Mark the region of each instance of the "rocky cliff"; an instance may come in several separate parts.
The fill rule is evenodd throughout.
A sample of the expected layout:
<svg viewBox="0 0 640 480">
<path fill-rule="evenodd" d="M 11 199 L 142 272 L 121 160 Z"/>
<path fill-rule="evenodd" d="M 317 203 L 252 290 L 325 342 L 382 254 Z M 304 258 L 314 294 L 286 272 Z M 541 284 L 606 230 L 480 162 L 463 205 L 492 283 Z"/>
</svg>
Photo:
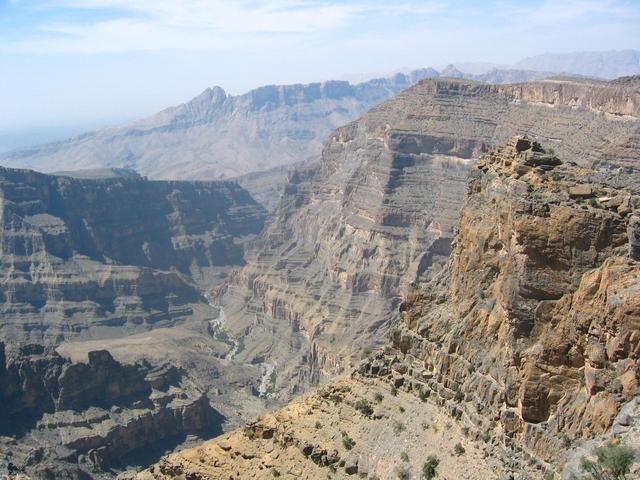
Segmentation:
<svg viewBox="0 0 640 480">
<path fill-rule="evenodd" d="M 111 468 L 124 468 L 132 458 L 153 460 L 153 451 L 160 452 L 184 441 L 184 436 L 193 434 L 205 438 L 220 432 L 221 416 L 210 407 L 207 397 L 185 376 L 184 372 L 168 365 L 153 367 L 146 363 L 131 365 L 120 364 L 106 351 L 89 352 L 88 363 L 72 363 L 40 345 L 29 345 L 8 353 L 0 368 L 0 401 L 3 407 L 0 413 L 0 473 L 9 474 L 25 473 L 33 478 L 89 478 Z M 141 455 L 140 449 L 147 449 L 149 454 Z M 5 345 L 0 343 L 0 350 L 4 355 Z"/>
<path fill-rule="evenodd" d="M 610 172 L 585 168 L 542 147 L 539 143 L 520 136 L 482 158 L 472 171 L 451 257 L 445 270 L 429 283 L 412 288 L 399 309 L 403 320 L 392 331 L 390 345 L 370 355 L 350 376 L 327 384 L 309 396 L 247 424 L 245 428 L 188 451 L 170 456 L 136 477 L 140 479 L 189 478 L 269 478 L 280 476 L 284 478 L 346 478 L 357 473 L 364 478 L 417 478 L 430 464 L 442 478 L 557 478 L 580 446 L 614 436 L 640 448 L 640 431 L 626 412 L 637 408 L 640 348 L 640 269 L 636 247 L 640 193 L 633 188 L 621 189 Z"/>
<path fill-rule="evenodd" d="M 212 310 L 207 314 L 215 318 L 218 312 L 210 308 L 193 279 L 216 283 L 216 272 L 244 263 L 242 241 L 262 230 L 265 212 L 246 191 L 234 183 L 153 182 L 138 178 L 111 178 L 99 180 L 82 180 L 61 176 L 49 176 L 26 170 L 0 169 L 0 290 L 2 321 L 0 325 L 0 337 L 16 341 L 33 341 L 56 344 L 64 339 L 113 336 L 174 322 L 193 315 L 194 309 Z"/>
<path fill-rule="evenodd" d="M 264 235 L 254 245 L 246 267 L 237 272 L 215 295 L 227 313 L 230 330 L 245 341 L 242 356 L 248 361 L 268 364 L 275 369 L 273 391 L 295 392 L 299 383 L 305 384 L 339 372 L 358 353 L 383 343 L 401 296 L 412 283 L 430 278 L 446 261 L 465 190 L 468 168 L 483 152 L 522 131 L 552 146 L 560 157 L 569 158 L 584 166 L 596 166 L 625 175 L 612 176 L 612 182 L 638 185 L 638 137 L 640 130 L 640 95 L 633 81 L 608 83 L 571 79 L 502 86 L 448 79 L 433 79 L 424 81 L 372 110 L 360 120 L 338 130 L 327 142 L 321 160 L 298 169 L 291 175 L 281 203 Z"/>
</svg>

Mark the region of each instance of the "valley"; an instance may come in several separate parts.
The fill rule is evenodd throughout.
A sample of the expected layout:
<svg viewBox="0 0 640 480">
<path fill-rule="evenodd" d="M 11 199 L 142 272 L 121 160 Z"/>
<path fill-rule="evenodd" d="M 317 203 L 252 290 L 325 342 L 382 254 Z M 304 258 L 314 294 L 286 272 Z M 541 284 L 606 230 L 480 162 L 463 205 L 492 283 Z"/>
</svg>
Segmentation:
<svg viewBox="0 0 640 480">
<path fill-rule="evenodd" d="M 455 76 L 444 78 L 429 70 L 355 85 L 339 82 L 262 88 L 236 98 L 214 88 L 192 101 L 139 123 L 135 130 L 101 132 L 24 155 L 24 166 L 35 166 L 41 153 L 58 173 L 0 167 L 0 402 L 0 473 L 13 478 L 127 479 L 206 478 L 419 478 L 430 467 L 444 478 L 549 479 L 577 473 L 576 459 L 611 438 L 640 449 L 640 430 L 632 419 L 638 406 L 640 211 L 640 78 L 633 76 L 610 81 L 537 75 L 522 83 L 489 83 Z M 260 143 L 233 143 L 237 156 L 227 156 L 230 141 L 245 138 L 248 121 L 270 125 Z M 128 162 L 99 144 L 101 138 L 118 149 L 116 138 L 150 157 L 130 155 Z M 185 144 L 202 149 L 182 166 L 174 162 L 169 144 L 181 152 Z M 282 129 L 303 128 L 306 120 L 313 135 L 304 132 L 281 143 Z M 213 143 L 205 130 L 222 131 L 234 124 Z M 205 152 L 218 149 L 217 164 L 204 159 Z M 110 159 L 106 164 L 87 154 L 94 149 Z M 505 82 L 521 74 L 500 72 Z"/>
</svg>

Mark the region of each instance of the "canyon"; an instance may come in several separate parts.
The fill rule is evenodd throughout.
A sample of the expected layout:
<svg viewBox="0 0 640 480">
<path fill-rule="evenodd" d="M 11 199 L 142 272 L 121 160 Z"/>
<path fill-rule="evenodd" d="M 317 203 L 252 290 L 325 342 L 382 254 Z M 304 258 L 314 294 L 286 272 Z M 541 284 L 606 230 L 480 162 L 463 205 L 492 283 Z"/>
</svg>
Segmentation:
<svg viewBox="0 0 640 480">
<path fill-rule="evenodd" d="M 280 410 L 260 416 L 239 429 L 200 446 L 167 457 L 141 473 L 121 477 L 143 480 L 177 478 L 346 478 L 418 478 L 431 465 L 442 478 L 499 479 L 565 478 L 572 473 L 570 459 L 582 445 L 594 439 L 623 441 L 636 448 L 640 447 L 638 380 L 640 345 L 640 270 L 637 248 L 639 191 L 610 185 L 611 175 L 562 159 L 535 141 L 519 135 L 483 157 L 472 170 L 451 256 L 446 268 L 431 281 L 411 289 L 400 306 L 401 321 L 393 327 L 388 344 L 371 354 L 350 372 Z M 640 463 L 636 462 L 631 474 L 640 473 Z"/>
<path fill-rule="evenodd" d="M 561 473 L 583 448 L 612 436 L 636 446 L 639 430 L 627 417 L 637 408 L 639 206 L 640 79 L 632 76 L 610 81 L 562 77 L 503 86 L 423 72 L 424 79 L 408 76 L 382 81 L 367 97 L 375 104 L 404 87 L 411 87 L 348 124 L 363 103 L 335 121 L 344 124 L 328 137 L 318 158 L 312 158 L 321 143 L 304 142 L 310 161 L 282 166 L 280 160 L 231 181 L 147 180 L 117 162 L 102 169 L 45 174 L 12 168 L 0 168 L 1 262 L 0 397 L 6 406 L 0 440 L 3 474 L 39 478 L 248 478 L 342 476 L 385 478 L 418 474 L 427 454 L 439 454 L 439 470 L 455 478 L 540 478 Z M 252 92 L 250 102 L 264 101 L 258 110 L 288 117 L 299 101 L 317 90 L 328 111 L 368 83 L 353 87 L 328 83 Z M 239 99 L 211 89 L 196 102 L 161 113 L 155 120 L 194 132 L 192 114 L 206 122 Z M 239 162 L 238 172 L 210 169 L 225 176 L 250 171 Z M 161 455 L 188 446 L 193 448 L 171 454 L 142 472 Z M 283 163 L 309 159 L 298 150 Z M 224 430 L 230 433 L 196 447 Z M 276 159 L 275 149 L 260 153 Z M 72 165 L 56 162 L 57 171 Z"/>
<path fill-rule="evenodd" d="M 560 155 L 586 167 L 595 167 L 611 173 L 612 181 L 638 188 L 639 97 L 637 78 L 626 81 L 602 82 L 575 79 L 551 80 L 503 86 L 451 79 L 428 79 L 366 113 L 361 119 L 337 130 L 327 141 L 321 159 L 298 168 L 291 173 L 278 209 L 247 257 L 247 264 L 234 272 L 212 295 L 230 317 L 229 331 L 246 345 L 241 356 L 248 362 L 265 362 L 276 365 L 276 389 L 283 400 L 353 366 L 362 352 L 382 346 L 387 339 L 404 292 L 413 284 L 432 278 L 447 260 L 464 197 L 468 170 L 479 156 L 522 131 L 543 142 Z"/>
</svg>

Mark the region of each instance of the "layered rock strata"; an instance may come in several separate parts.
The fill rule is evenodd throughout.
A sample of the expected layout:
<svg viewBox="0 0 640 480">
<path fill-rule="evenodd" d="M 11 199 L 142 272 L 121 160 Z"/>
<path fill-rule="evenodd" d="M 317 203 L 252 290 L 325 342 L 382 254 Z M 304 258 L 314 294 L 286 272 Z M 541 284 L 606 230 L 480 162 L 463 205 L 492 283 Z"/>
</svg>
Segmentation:
<svg viewBox="0 0 640 480">
<path fill-rule="evenodd" d="M 430 388 L 446 406 L 460 408 L 479 432 L 487 432 L 502 445 L 516 445 L 533 458 L 557 467 L 565 462 L 567 445 L 607 432 L 623 405 L 638 396 L 640 348 L 640 266 L 629 254 L 629 230 L 635 228 L 631 221 L 640 204 L 637 190 L 621 190 L 608 185 L 608 174 L 567 164 L 529 140 L 518 137 L 502 149 L 481 160 L 471 181 L 449 267 L 426 291 L 414 290 L 402 308 L 404 325 L 392 334 L 394 350 L 401 354 L 401 368 L 410 374 L 408 389 Z M 372 362 L 364 371 L 375 373 Z"/>
<path fill-rule="evenodd" d="M 353 354 L 381 344 L 402 294 L 414 282 L 430 278 L 446 261 L 466 186 L 467 168 L 493 145 L 507 141 L 513 134 L 524 132 L 552 147 L 560 157 L 571 159 L 583 166 L 595 166 L 611 172 L 611 186 L 638 185 L 640 97 L 636 81 L 604 82 L 564 79 L 503 86 L 448 79 L 428 79 L 368 112 L 362 119 L 337 130 L 326 142 L 322 159 L 297 169 L 291 176 L 273 220 L 254 247 L 247 265 L 234 275 L 214 296 L 225 309 L 232 332 L 245 338 L 244 358 L 257 363 L 268 362 L 277 369 L 276 390 L 294 393 L 299 386 L 334 374 L 347 365 Z"/>
<path fill-rule="evenodd" d="M 0 337 L 17 341 L 56 344 L 64 339 L 112 336 L 157 325 L 165 325 L 193 315 L 196 310 L 211 310 L 208 314 L 214 319 L 218 312 L 210 308 L 193 279 L 211 284 L 219 280 L 215 273 L 244 263 L 243 241 L 261 231 L 266 214 L 244 189 L 232 182 L 154 182 L 139 178 L 116 177 L 99 180 L 83 180 L 60 176 L 49 176 L 26 170 L 0 169 L 0 291 L 2 322 L 0 326 Z"/>
<path fill-rule="evenodd" d="M 564 161 L 529 138 L 517 137 L 479 161 L 471 177 L 448 268 L 429 283 L 412 289 L 400 307 L 402 320 L 391 334 L 391 344 L 368 357 L 349 377 L 334 381 L 307 397 L 198 448 L 170 456 L 136 477 L 140 479 L 189 478 L 268 478 L 281 475 L 285 478 L 318 478 L 327 474 L 342 479 L 358 473 L 365 478 L 396 478 L 403 467 L 415 477 L 430 453 L 439 456 L 442 475 L 448 478 L 555 478 L 582 445 L 607 436 L 634 440 L 628 427 L 636 421 L 619 417 L 636 408 L 640 370 L 640 264 L 629 254 L 630 232 L 637 228 L 631 221 L 640 206 L 639 191 L 611 186 L 611 174 Z M 446 436 L 437 433 L 444 423 Z"/>
<path fill-rule="evenodd" d="M 89 478 L 111 468 L 122 468 L 127 465 L 127 458 L 134 455 L 153 460 L 153 454 L 139 455 L 141 449 L 158 453 L 183 441 L 186 434 L 200 435 L 205 438 L 220 432 L 221 416 L 210 407 L 207 397 L 179 370 L 168 365 L 152 367 L 148 364 L 124 365 L 114 360 L 107 351 L 90 351 L 88 363 L 72 363 L 40 345 L 28 345 L 8 354 L 0 369 L 0 401 L 3 407 L 0 413 L 0 451 L 7 473 L 24 473 L 35 478 Z M 4 352 L 4 345 L 0 343 L 0 350 Z"/>
</svg>

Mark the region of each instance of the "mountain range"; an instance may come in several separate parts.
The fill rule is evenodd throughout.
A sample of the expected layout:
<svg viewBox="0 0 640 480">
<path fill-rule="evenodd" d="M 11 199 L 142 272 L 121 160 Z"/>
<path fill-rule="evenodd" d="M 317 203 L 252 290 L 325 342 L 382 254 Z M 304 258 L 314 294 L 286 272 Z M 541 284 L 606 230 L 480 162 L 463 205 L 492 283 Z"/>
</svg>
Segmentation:
<svg viewBox="0 0 640 480">
<path fill-rule="evenodd" d="M 37 169 L 46 172 L 119 167 L 133 169 L 145 176 L 155 179 L 214 179 L 235 177 L 252 172 L 263 171 L 315 158 L 320 153 L 323 140 L 335 129 L 359 117 L 374 106 L 425 78 L 441 76 L 464 78 L 489 83 L 515 83 L 548 78 L 559 73 L 569 73 L 606 78 L 627 74 L 640 73 L 639 53 L 635 51 L 546 55 L 525 59 L 513 67 L 493 68 L 479 74 L 464 73 L 451 64 L 439 72 L 431 68 L 417 70 L 355 84 L 344 81 L 261 87 L 239 96 L 228 95 L 221 87 L 209 88 L 187 103 L 167 109 L 127 126 L 97 130 L 67 140 L 0 154 L 0 162 L 6 166 Z"/>
</svg>

